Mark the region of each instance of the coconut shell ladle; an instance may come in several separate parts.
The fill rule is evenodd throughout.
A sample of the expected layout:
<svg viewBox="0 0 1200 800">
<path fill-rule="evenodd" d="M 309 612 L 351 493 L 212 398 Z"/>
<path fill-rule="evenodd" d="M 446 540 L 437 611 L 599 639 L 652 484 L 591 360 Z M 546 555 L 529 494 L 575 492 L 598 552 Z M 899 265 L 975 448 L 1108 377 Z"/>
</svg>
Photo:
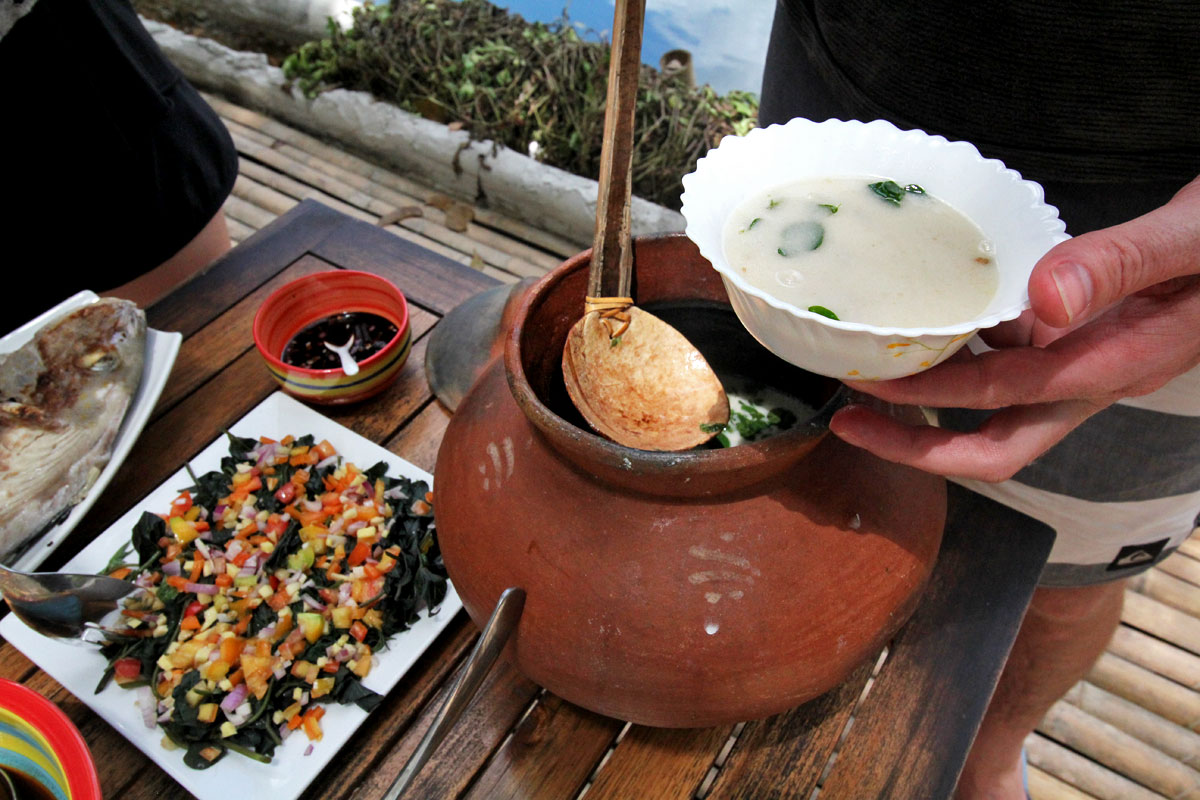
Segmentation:
<svg viewBox="0 0 1200 800">
<path fill-rule="evenodd" d="M 729 403 L 721 384 L 703 356 L 673 327 L 634 305 L 630 294 L 633 263 L 630 212 L 634 122 L 645 0 L 616 0 L 600 171 L 597 215 L 584 314 L 568 333 L 561 364 L 568 394 L 584 418 L 596 431 L 620 444 L 644 450 L 684 450 L 704 443 L 729 421 Z"/>
</svg>

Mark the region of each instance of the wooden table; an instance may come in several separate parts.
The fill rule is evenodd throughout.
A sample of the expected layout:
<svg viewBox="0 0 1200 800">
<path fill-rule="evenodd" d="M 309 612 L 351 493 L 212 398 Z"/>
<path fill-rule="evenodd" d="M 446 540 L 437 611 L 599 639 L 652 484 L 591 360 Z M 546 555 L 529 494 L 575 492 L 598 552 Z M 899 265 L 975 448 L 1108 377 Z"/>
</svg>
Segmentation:
<svg viewBox="0 0 1200 800">
<path fill-rule="evenodd" d="M 949 796 L 1053 539 L 1049 528 L 1024 537 L 1011 526 L 1016 514 L 997 505 L 988 515 L 968 519 L 960 508 L 961 491 L 951 487 L 948 525 L 940 558 L 920 607 L 895 639 L 877 676 L 866 663 L 841 687 L 788 713 L 738 726 L 693 730 L 649 729 L 602 717 L 546 693 L 502 661 L 407 796 L 414 798 L 574 798 L 587 786 L 587 798 L 808 798 L 837 747 L 838 757 L 823 779 L 821 798 L 940 798 Z M 352 407 L 323 409 L 328 416 L 431 472 L 449 414 L 432 395 L 422 369 L 430 329 L 457 304 L 494 284 L 490 278 L 371 226 L 308 200 L 229 253 L 203 276 L 147 310 L 152 327 L 182 332 L 185 338 L 174 372 L 148 427 L 103 497 L 46 566 L 54 569 L 84 546 L 91 532 L 102 530 L 276 388 L 253 346 L 250 323 L 258 305 L 276 287 L 303 275 L 336 267 L 373 271 L 392 279 L 408 296 L 416 344 L 397 384 L 381 396 Z M 380 798 L 417 744 L 478 633 L 461 612 L 334 761 L 338 766 L 315 779 L 305 798 Z M 81 729 L 95 757 L 106 797 L 130 800 L 182 796 L 180 787 L 75 698 L 7 643 L 0 647 L 0 675 L 27 684 L 59 704 Z"/>
</svg>

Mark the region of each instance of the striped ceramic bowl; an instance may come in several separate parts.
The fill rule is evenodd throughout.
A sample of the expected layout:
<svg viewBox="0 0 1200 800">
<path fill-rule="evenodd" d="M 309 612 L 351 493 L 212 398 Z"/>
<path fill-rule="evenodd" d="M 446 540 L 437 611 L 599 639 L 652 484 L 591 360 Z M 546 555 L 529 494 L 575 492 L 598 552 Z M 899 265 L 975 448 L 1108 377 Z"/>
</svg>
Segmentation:
<svg viewBox="0 0 1200 800">
<path fill-rule="evenodd" d="M 62 800 L 101 800 L 102 796 L 98 777 L 92 757 L 82 736 L 66 715 L 55 705 L 38 693 L 7 679 L 0 679 L 0 766 L 17 785 L 19 797 L 30 796 L 30 786 L 37 786 L 42 792 L 32 792 L 33 796 L 46 796 Z"/>
<path fill-rule="evenodd" d="M 270 295 L 257 312 L 253 326 L 254 341 L 272 376 L 286 392 L 310 403 L 337 404 L 359 401 L 378 393 L 395 380 L 408 357 L 412 343 L 406 298 L 392 282 L 371 273 L 348 270 L 331 270 L 306 276 L 285 285 Z M 288 342 L 301 331 L 319 321 L 344 312 L 367 312 L 387 319 L 396 326 L 397 332 L 383 348 L 359 362 L 359 373 L 350 376 L 340 367 L 329 369 L 310 369 L 286 363 L 281 357 Z"/>
</svg>

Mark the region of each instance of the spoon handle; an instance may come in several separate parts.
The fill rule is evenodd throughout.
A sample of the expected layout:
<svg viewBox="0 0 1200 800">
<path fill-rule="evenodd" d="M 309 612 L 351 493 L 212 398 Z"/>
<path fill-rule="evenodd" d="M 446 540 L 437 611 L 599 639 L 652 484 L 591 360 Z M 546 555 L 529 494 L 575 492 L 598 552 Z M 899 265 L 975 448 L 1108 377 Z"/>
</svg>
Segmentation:
<svg viewBox="0 0 1200 800">
<path fill-rule="evenodd" d="M 412 783 L 421 769 L 469 704 L 482 684 L 491 666 L 500 654 L 519 621 L 525 601 L 525 591 L 518 587 L 510 587 L 503 592 L 463 670 L 441 706 L 432 724 L 400 773 L 384 795 L 382 800 L 396 800 Z"/>
<path fill-rule="evenodd" d="M 629 297 L 631 285 L 632 261 L 630 207 L 635 111 L 641 60 L 640 56 L 645 5 L 645 0 L 616 0 L 611 57 L 607 88 L 605 121 L 601 155 L 596 223 L 589 275 L 588 294 L 592 297 Z"/>
</svg>

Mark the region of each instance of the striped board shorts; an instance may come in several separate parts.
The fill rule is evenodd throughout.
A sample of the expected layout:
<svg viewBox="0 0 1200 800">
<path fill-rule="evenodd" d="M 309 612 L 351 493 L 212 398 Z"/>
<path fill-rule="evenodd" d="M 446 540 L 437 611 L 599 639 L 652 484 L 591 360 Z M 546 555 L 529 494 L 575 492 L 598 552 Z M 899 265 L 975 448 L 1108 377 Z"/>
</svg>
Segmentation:
<svg viewBox="0 0 1200 800">
<path fill-rule="evenodd" d="M 1195 367 L 1149 395 L 1122 400 L 1085 421 L 1058 444 L 1006 482 L 994 483 L 955 479 L 961 485 L 1045 523 L 1056 531 L 1057 537 L 1040 581 L 1043 586 L 1075 586 L 1098 583 L 1137 574 L 1170 555 L 1200 524 L 1200 367 Z M 971 430 L 989 413 L 946 409 L 939 412 L 939 424 L 958 430 Z"/>
</svg>

